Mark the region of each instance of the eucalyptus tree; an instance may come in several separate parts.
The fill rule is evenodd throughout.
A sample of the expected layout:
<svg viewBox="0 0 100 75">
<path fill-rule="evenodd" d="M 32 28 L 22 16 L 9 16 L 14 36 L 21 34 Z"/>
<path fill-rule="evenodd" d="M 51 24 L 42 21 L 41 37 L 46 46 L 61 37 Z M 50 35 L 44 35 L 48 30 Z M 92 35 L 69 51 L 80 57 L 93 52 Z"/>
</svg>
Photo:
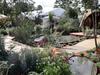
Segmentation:
<svg viewBox="0 0 100 75">
<path fill-rule="evenodd" d="M 93 0 L 82 0 L 83 7 L 86 9 L 92 9 L 93 7 Z"/>
<path fill-rule="evenodd" d="M 2 2 L 0 2 L 1 9 L 0 7 L 0 9 L 3 14 L 10 16 L 11 21 L 14 26 L 14 22 L 21 13 L 22 12 L 26 12 L 34 10 L 34 2 L 33 2 L 30 0 L 23 0 L 25 1 L 21 0 L 8 0 L 10 1 L 6 0 L 2 0 Z M 30 2 L 31 2 L 31 3 L 30 4 Z"/>
<path fill-rule="evenodd" d="M 73 27 L 77 26 L 77 29 L 79 29 L 78 27 L 79 27 L 79 23 L 77 23 L 76 25 L 72 23 L 77 20 L 79 22 L 78 16 L 80 14 L 80 8 L 81 6 L 80 5 L 81 5 L 81 1 L 80 0 L 56 0 L 56 2 L 55 2 L 55 7 L 59 7 L 65 9 L 65 16 L 63 17 L 64 18 L 63 21 L 61 20 L 61 21 L 59 21 L 60 24 L 62 24 L 62 26 L 61 27 L 64 28 L 63 30 L 67 31 L 68 28 L 70 30 L 68 26 L 70 26 L 70 28 Z M 66 30 L 66 27 L 68 27 Z M 64 27 L 62 27 L 63 25 Z M 64 22 L 62 23 L 62 22 Z M 71 24 L 69 25 L 69 24 Z M 73 29 L 73 28 L 72 29 Z M 75 29 L 76 30 L 76 29 Z M 74 31 L 74 30 L 73 31 Z"/>
<path fill-rule="evenodd" d="M 39 5 L 36 7 L 37 15 L 35 18 L 35 24 L 41 24 L 42 22 L 42 20 L 40 16 L 40 12 L 41 14 L 42 12 L 43 7 L 40 5 Z"/>
<path fill-rule="evenodd" d="M 36 10 L 39 11 L 37 10 L 42 10 L 44 8 L 40 5 L 38 5 Z"/>
</svg>

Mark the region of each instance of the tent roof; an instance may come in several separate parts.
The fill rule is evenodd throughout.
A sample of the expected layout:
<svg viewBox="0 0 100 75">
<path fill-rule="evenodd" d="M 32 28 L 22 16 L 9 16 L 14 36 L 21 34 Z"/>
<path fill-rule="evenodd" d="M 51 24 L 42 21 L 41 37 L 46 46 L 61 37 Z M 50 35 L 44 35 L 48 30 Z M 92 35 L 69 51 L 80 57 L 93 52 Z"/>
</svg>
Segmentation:
<svg viewBox="0 0 100 75">
<path fill-rule="evenodd" d="M 91 9 L 87 9 L 85 13 L 83 15 L 82 19 L 80 23 L 80 28 L 82 26 L 85 19 L 87 19 L 88 16 L 92 14 L 92 13 Z"/>
<path fill-rule="evenodd" d="M 80 27 L 85 26 L 93 27 L 93 24 L 95 13 L 98 15 L 96 15 L 97 19 L 97 22 L 100 22 L 100 11 L 99 10 L 97 11 L 92 11 L 89 9 L 87 9 L 87 10 L 84 14 L 80 23 Z M 93 16 L 92 17 L 92 15 L 93 15 Z"/>
<path fill-rule="evenodd" d="M 61 8 L 53 8 L 53 9 L 46 12 L 43 12 L 39 15 L 49 15 L 47 14 L 51 13 L 56 16 L 59 16 L 60 17 L 64 14 L 65 10 Z"/>
</svg>

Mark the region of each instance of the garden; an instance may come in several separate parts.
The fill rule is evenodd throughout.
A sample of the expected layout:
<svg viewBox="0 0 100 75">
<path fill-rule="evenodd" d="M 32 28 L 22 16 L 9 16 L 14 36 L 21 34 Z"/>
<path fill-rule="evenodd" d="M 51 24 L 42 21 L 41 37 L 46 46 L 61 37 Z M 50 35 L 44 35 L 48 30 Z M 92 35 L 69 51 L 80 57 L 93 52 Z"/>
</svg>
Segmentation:
<svg viewBox="0 0 100 75">
<path fill-rule="evenodd" d="M 9 2 L 10 1 L 4 0 L 0 0 L 0 75 L 99 75 L 100 73 L 100 47 L 98 39 L 100 38 L 99 30 L 100 28 L 99 24 L 100 18 L 99 20 L 100 14 L 100 6 L 93 3 L 96 3 L 92 1 L 83 0 L 79 1 L 80 0 L 57 0 L 55 1 L 53 10 L 49 11 L 44 14 L 44 13 L 42 5 L 35 6 L 35 2 L 26 0 L 25 1 L 21 0 L 13 0 Z M 87 44 L 83 48 L 82 46 L 75 48 L 75 46 L 80 43 L 92 39 L 93 41 L 92 49 L 86 50 L 84 49 L 88 47 Z M 81 33 L 79 32 L 84 33 L 80 36 L 78 35 L 71 35 L 71 33 Z M 87 10 L 91 8 L 91 13 Z M 80 49 L 84 50 L 86 51 L 81 51 Z M 9 40 L 9 38 L 13 38 Z M 12 43 L 12 45 L 9 44 Z M 87 14 L 90 13 L 89 15 Z"/>
</svg>

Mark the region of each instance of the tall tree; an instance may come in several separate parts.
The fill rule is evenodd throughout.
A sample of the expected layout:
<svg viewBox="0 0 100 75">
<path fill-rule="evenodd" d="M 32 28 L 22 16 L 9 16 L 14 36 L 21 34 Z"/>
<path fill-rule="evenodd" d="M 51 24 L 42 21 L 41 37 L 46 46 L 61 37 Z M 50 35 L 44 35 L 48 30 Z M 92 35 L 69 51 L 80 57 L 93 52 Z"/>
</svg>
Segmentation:
<svg viewBox="0 0 100 75">
<path fill-rule="evenodd" d="M 93 1 L 95 0 L 82 0 L 83 7 L 86 9 L 93 9 Z"/>
<path fill-rule="evenodd" d="M 67 11 L 65 13 L 67 18 L 69 14 L 69 17 L 71 17 L 71 18 L 75 18 L 76 16 L 78 16 L 78 12 L 80 8 L 79 6 L 79 4 L 81 4 L 81 1 L 78 0 L 56 0 L 56 2 L 55 2 L 55 7 L 60 7 L 64 9 Z M 71 15 L 73 15 L 71 16 Z M 74 16 L 72 17 L 72 16 Z"/>
<path fill-rule="evenodd" d="M 2 0 L 4 1 L 0 2 L 0 6 L 2 6 L 2 8 L 0 8 L 1 12 L 5 14 L 5 15 L 9 15 L 12 23 L 12 25 L 16 25 L 15 21 L 18 22 L 16 21 L 18 16 L 20 16 L 18 15 L 22 13 L 20 12 L 26 12 L 30 11 L 34 9 L 34 1 L 33 4 L 28 2 L 32 1 L 30 0 L 25 1 L 27 0 L 22 1 L 24 0 L 10 0 L 8 3 L 6 0 Z"/>
<path fill-rule="evenodd" d="M 36 9 L 38 14 L 39 15 L 42 11 L 43 7 L 40 5 L 38 5 Z"/>
<path fill-rule="evenodd" d="M 36 9 L 36 10 L 38 14 L 35 18 L 35 24 L 41 24 L 42 22 L 42 20 L 40 16 L 40 12 L 41 14 L 42 12 L 43 7 L 40 5 L 38 5 Z"/>
<path fill-rule="evenodd" d="M 93 7 L 95 11 L 94 15 L 95 13 L 95 17 L 93 17 L 94 19 L 93 23 L 94 29 L 94 38 L 96 49 L 96 53 L 99 57 L 100 55 L 100 49 L 98 48 L 97 39 L 97 23 L 98 25 L 97 20 L 97 12 L 96 14 L 97 10 L 98 5 L 97 7 L 98 1 L 99 0 L 94 0 L 93 3 Z"/>
</svg>

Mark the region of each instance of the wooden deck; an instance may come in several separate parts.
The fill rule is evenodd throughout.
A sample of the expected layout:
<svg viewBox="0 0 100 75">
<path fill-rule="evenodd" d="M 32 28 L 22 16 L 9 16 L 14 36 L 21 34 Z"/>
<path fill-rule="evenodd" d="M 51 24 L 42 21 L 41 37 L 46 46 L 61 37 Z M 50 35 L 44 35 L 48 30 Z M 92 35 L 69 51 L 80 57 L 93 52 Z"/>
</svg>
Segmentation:
<svg viewBox="0 0 100 75">
<path fill-rule="evenodd" d="M 84 33 L 82 32 L 77 32 L 75 33 L 70 33 L 70 35 L 82 37 L 84 36 Z"/>
</svg>

